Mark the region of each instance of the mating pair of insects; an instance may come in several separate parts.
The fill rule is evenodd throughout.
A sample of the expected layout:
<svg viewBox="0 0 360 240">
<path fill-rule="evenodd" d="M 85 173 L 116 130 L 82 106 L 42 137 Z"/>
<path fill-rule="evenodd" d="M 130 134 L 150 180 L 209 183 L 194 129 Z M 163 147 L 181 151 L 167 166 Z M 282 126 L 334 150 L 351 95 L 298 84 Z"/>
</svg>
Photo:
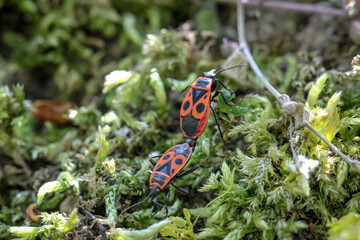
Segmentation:
<svg viewBox="0 0 360 240">
<path fill-rule="evenodd" d="M 186 190 L 173 184 L 174 178 L 179 178 L 188 174 L 200 167 L 200 164 L 180 174 L 180 172 L 186 165 L 195 149 L 197 138 L 202 134 L 206 127 L 209 117 L 210 107 L 214 114 L 221 138 L 224 142 L 217 116 L 211 103 L 220 93 L 226 105 L 234 106 L 236 104 L 228 103 L 220 90 L 216 89 L 218 82 L 224 88 L 232 94 L 235 94 L 232 90 L 228 88 L 219 80 L 214 77 L 221 72 L 234 68 L 248 65 L 237 65 L 229 68 L 218 70 L 214 69 L 204 73 L 204 75 L 198 78 L 194 83 L 183 90 L 190 88 L 185 97 L 182 104 L 180 114 L 180 127 L 185 137 L 185 143 L 174 146 L 167 150 L 164 154 L 152 156 L 149 160 L 154 167 L 149 180 L 150 186 L 150 194 L 144 200 L 133 205 L 122 211 L 123 213 L 135 207 L 144 202 L 151 197 L 153 203 L 160 207 L 166 208 L 166 218 L 168 215 L 168 208 L 167 203 L 170 195 L 169 184 L 173 186 L 178 190 L 184 193 L 189 193 Z M 165 201 L 165 205 L 156 201 L 161 191 L 166 192 Z M 152 159 L 160 156 L 160 160 L 156 162 Z M 212 95 L 210 94 L 216 92 Z"/>
</svg>

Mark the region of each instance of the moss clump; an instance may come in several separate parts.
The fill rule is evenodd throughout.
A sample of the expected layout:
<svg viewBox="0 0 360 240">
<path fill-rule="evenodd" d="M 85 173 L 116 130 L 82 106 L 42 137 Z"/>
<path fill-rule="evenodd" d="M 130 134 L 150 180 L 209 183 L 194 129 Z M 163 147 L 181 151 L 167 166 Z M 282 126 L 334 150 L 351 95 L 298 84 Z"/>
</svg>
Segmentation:
<svg viewBox="0 0 360 240">
<path fill-rule="evenodd" d="M 289 116 L 269 95 L 258 81 L 256 76 L 245 68 L 232 70 L 218 77 L 236 92 L 236 97 L 223 90 L 224 97 L 237 105 L 229 108 L 220 97 L 214 104 L 226 143 L 221 142 L 214 118 L 210 117 L 206 130 L 198 139 L 196 148 L 187 167 L 198 164 L 204 167 L 178 180 L 176 184 L 190 190 L 188 195 L 178 194 L 171 188 L 169 219 L 163 220 L 166 211 L 155 208 L 149 200 L 130 212 L 119 214 L 127 207 L 144 199 L 148 192 L 148 172 L 151 168 L 148 157 L 165 151 L 172 145 L 184 142 L 179 127 L 179 109 L 184 96 L 181 91 L 205 71 L 222 66 L 230 66 L 243 63 L 243 59 L 235 53 L 227 58 L 232 42 L 222 42 L 214 32 L 197 32 L 190 21 L 180 26 L 178 22 L 187 19 L 191 8 L 200 29 L 234 29 L 229 22 L 234 11 L 224 5 L 227 20 L 223 20 L 222 12 L 210 21 L 209 16 L 216 10 L 193 7 L 190 2 L 166 1 L 159 6 L 151 1 L 90 1 L 85 3 L 68 0 L 59 2 L 44 0 L 41 5 L 24 0 L 13 3 L 0 3 L 0 10 L 12 16 L 24 15 L 29 24 L 21 24 L 10 18 L 12 24 L 1 29 L 4 34 L 1 40 L 0 75 L 0 162 L 0 238 L 48 239 L 81 238 L 93 239 L 106 232 L 112 239 L 277 239 L 312 238 L 349 239 L 357 233 L 359 206 L 359 174 L 307 129 L 297 125 L 292 137 L 300 160 L 296 162 L 289 149 Z M 280 43 L 293 32 L 288 30 L 293 24 L 309 22 L 299 36 L 313 29 L 310 20 L 292 19 L 291 24 L 282 26 L 278 31 L 286 33 L 283 39 L 281 34 L 271 35 L 271 23 L 284 19 L 280 16 L 265 12 L 264 16 L 269 19 L 259 39 L 252 42 L 255 58 L 277 88 L 304 103 L 310 114 L 310 124 L 352 159 L 359 159 L 360 99 L 356 90 L 359 86 L 359 74 L 355 71 L 347 72 L 331 70 L 329 66 L 341 66 L 349 57 L 341 49 L 336 41 L 318 49 L 323 55 L 312 51 L 306 42 L 295 41 L 293 48 Z M 60 107 L 65 111 L 54 111 L 64 122 L 46 121 L 34 114 L 35 101 L 26 99 L 50 97 L 62 99 L 54 104 L 44 104 L 51 108 Z M 34 202 L 42 213 L 40 222 L 32 223 L 25 216 L 26 207 Z M 159 30 L 176 20 L 178 30 Z M 352 42 L 341 42 L 342 46 L 351 49 Z M 249 33 L 253 40 L 257 34 L 250 27 Z M 264 50 L 260 41 L 266 41 L 268 47 Z M 23 79 L 24 88 L 15 83 Z M 97 221 L 83 210 L 89 210 Z M 307 50 L 296 55 L 299 48 Z M 336 49 L 338 56 L 334 59 L 333 54 Z M 158 200 L 164 201 L 163 193 Z"/>
</svg>

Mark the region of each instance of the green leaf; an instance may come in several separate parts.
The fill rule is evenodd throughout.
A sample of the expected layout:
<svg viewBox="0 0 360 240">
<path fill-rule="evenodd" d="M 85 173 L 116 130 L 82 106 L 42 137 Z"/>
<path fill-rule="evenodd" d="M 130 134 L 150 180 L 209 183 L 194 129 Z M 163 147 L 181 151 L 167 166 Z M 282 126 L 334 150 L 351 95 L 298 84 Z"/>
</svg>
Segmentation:
<svg viewBox="0 0 360 240">
<path fill-rule="evenodd" d="M 172 225 L 171 225 L 169 226 L 168 226 L 161 230 L 160 233 L 163 237 L 174 237 L 176 239 L 180 238 L 179 237 L 177 233 L 176 232 L 176 231 Z"/>
<path fill-rule="evenodd" d="M 218 97 L 219 101 L 219 107 L 220 111 L 229 114 L 233 114 L 239 116 L 237 115 L 242 115 L 246 113 L 254 111 L 254 109 L 249 106 L 237 106 L 239 105 L 231 106 L 227 105 L 224 100 L 221 96 Z M 221 91 L 225 98 L 228 103 L 232 103 L 231 100 L 231 99 L 235 98 L 229 92 L 224 89 L 221 90 Z"/>
<path fill-rule="evenodd" d="M 108 187 L 105 192 L 107 192 L 107 193 L 104 198 L 105 202 L 106 212 L 107 218 L 107 222 L 110 226 L 110 227 L 114 228 L 116 224 L 116 220 L 118 216 L 117 210 L 116 207 L 116 197 L 117 187 L 116 185 Z"/>
<path fill-rule="evenodd" d="M 296 195 L 305 196 L 309 196 L 310 194 L 310 189 L 309 180 L 302 174 L 296 174 L 292 173 L 288 175 L 288 176 L 285 180 L 285 186 L 288 191 L 292 194 L 296 196 Z"/>
<path fill-rule="evenodd" d="M 190 212 L 185 208 L 184 207 L 183 211 L 185 218 L 191 230 L 193 230 L 193 225 L 191 221 L 190 214 Z"/>
<path fill-rule="evenodd" d="M 48 200 L 43 202 L 39 205 L 37 207 L 38 210 L 41 211 L 47 210 L 49 209 L 53 209 L 58 206 L 63 199 L 64 199 L 66 195 L 61 193 L 58 193 L 52 198 Z"/>
<path fill-rule="evenodd" d="M 60 192 L 65 190 L 71 187 L 73 187 L 74 191 L 78 194 L 80 193 L 78 180 L 73 178 L 68 172 L 63 172 L 59 174 L 58 178 L 59 179 L 54 181 L 48 182 L 41 186 L 38 192 L 37 197 L 37 205 L 40 205 L 43 199 L 47 193 L 56 192 Z"/>
<path fill-rule="evenodd" d="M 69 218 L 61 227 L 56 230 L 58 230 L 65 233 L 75 228 L 77 225 L 79 221 L 77 215 L 77 209 L 74 209 L 70 214 Z"/>
<path fill-rule="evenodd" d="M 198 76 L 197 77 L 196 73 L 190 73 L 185 81 L 176 80 L 176 79 L 167 78 L 166 81 L 170 87 L 175 87 L 177 90 L 182 91 L 188 86 L 192 84 L 197 78 Z M 187 92 L 183 93 L 184 94 Z"/>
<path fill-rule="evenodd" d="M 24 99 L 25 101 L 25 96 L 24 89 L 23 85 L 17 84 L 13 86 L 13 89 L 16 100 L 18 102 L 21 104 L 23 104 Z"/>
<path fill-rule="evenodd" d="M 165 89 L 162 81 L 159 74 L 154 67 L 151 71 L 152 72 L 150 75 L 150 82 L 154 90 L 155 94 L 156 101 L 158 106 L 161 111 L 164 111 L 167 105 L 167 102 Z"/>
<path fill-rule="evenodd" d="M 324 128 L 325 133 L 324 136 L 331 142 L 339 130 L 340 124 L 340 117 L 338 111 L 337 106 L 340 100 L 341 94 L 341 92 L 337 92 L 330 98 L 327 105 L 326 112 L 328 113 L 327 120 L 327 125 L 325 129 Z"/>
<path fill-rule="evenodd" d="M 96 158 L 97 164 L 97 168 L 100 168 L 102 164 L 105 160 L 107 156 L 108 150 L 108 143 L 104 135 L 101 135 L 100 138 L 100 147 L 97 154 Z"/>
<path fill-rule="evenodd" d="M 186 225 L 187 221 L 186 221 L 183 219 L 179 217 L 171 217 L 171 220 L 174 225 L 180 228 L 184 228 Z"/>
<path fill-rule="evenodd" d="M 254 216 L 252 219 L 255 224 L 256 227 L 263 230 L 269 230 L 270 228 L 266 221 L 265 221 L 259 217 Z"/>
<path fill-rule="evenodd" d="M 348 173 L 348 165 L 344 160 L 340 160 L 337 165 L 337 172 L 336 176 L 337 182 L 337 186 L 340 187 L 343 183 L 347 177 Z"/>
<path fill-rule="evenodd" d="M 350 226 L 352 226 L 355 224 L 359 224 L 360 222 L 360 215 L 352 212 L 350 212 L 339 220 L 327 223 L 326 226 L 330 228 L 328 231 L 330 234 L 337 233 L 338 233 L 346 229 Z M 359 230 L 360 232 L 360 229 Z"/>
<path fill-rule="evenodd" d="M 47 193 L 56 192 L 56 191 L 59 192 L 65 189 L 65 186 L 59 181 L 55 180 L 55 181 L 48 182 L 41 186 L 38 192 L 37 197 L 37 205 L 41 204 L 41 203 L 43 199 Z"/>
<path fill-rule="evenodd" d="M 231 172 L 230 168 L 225 161 L 224 161 L 221 167 L 222 175 L 221 181 L 220 182 L 225 188 L 226 189 L 230 188 L 233 185 L 234 181 L 234 172 Z"/>
<path fill-rule="evenodd" d="M 40 227 L 30 227 L 25 226 L 21 227 L 9 227 L 9 230 L 10 232 L 18 237 L 25 237 L 36 236 L 39 231 L 41 231 L 42 228 Z"/>
<path fill-rule="evenodd" d="M 137 30 L 136 21 L 137 21 L 135 16 L 129 12 L 127 12 L 122 15 L 122 22 L 124 30 L 126 35 L 134 44 L 139 45 L 140 45 L 142 41 L 139 31 Z"/>
<path fill-rule="evenodd" d="M 114 228 L 111 234 L 111 239 L 116 240 L 142 240 L 147 239 L 153 236 L 171 224 L 171 222 L 168 218 L 152 225 L 145 229 L 141 230 L 137 230 L 131 231 L 125 230 L 122 228 Z"/>
<path fill-rule="evenodd" d="M 325 85 L 327 78 L 328 80 L 329 75 L 326 73 L 325 73 L 318 78 L 316 82 L 311 88 L 308 94 L 307 101 L 308 106 L 311 107 L 315 106 L 316 102 L 317 103 L 319 96 Z"/>
<path fill-rule="evenodd" d="M 206 183 L 198 190 L 201 192 L 206 192 L 211 190 L 218 189 L 220 187 L 220 183 L 218 179 L 218 178 L 220 174 L 218 171 L 216 174 L 212 173 L 211 174 L 209 178 L 208 178 Z"/>
</svg>

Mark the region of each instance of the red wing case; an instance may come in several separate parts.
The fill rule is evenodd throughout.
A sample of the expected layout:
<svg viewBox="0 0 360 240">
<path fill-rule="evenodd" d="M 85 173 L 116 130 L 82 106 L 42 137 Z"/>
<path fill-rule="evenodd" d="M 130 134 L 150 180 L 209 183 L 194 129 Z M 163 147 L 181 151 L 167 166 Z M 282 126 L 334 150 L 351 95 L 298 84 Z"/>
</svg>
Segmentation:
<svg viewBox="0 0 360 240">
<path fill-rule="evenodd" d="M 180 116 L 180 126 L 183 133 L 185 137 L 196 138 L 200 136 L 204 130 L 207 124 L 209 116 L 210 101 L 211 93 L 211 89 L 212 79 L 208 78 L 200 77 L 193 83 L 190 89 L 187 93 L 184 99 L 181 107 Z"/>
<path fill-rule="evenodd" d="M 150 177 L 150 185 L 157 185 L 162 191 L 168 187 L 168 184 L 172 182 L 174 177 L 184 168 L 191 156 L 192 152 L 192 148 L 186 143 L 172 147 L 165 152 L 155 166 L 153 172 Z"/>
</svg>

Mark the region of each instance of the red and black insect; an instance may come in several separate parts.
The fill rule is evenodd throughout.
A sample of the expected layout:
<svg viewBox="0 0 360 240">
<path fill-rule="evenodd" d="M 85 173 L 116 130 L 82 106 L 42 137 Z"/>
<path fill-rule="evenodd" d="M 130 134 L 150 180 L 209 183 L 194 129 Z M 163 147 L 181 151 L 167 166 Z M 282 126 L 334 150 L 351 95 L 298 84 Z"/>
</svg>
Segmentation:
<svg viewBox="0 0 360 240">
<path fill-rule="evenodd" d="M 216 90 L 217 83 L 219 83 L 228 91 L 232 94 L 235 94 L 232 90 L 228 88 L 219 80 L 214 78 L 216 75 L 224 71 L 237 67 L 248 66 L 246 65 L 238 65 L 226 69 L 218 70 L 214 69 L 208 72 L 205 72 L 203 76 L 198 78 L 194 83 L 183 90 L 184 91 L 188 88 L 190 88 L 185 97 L 182 104 L 180 114 L 180 126 L 182 131 L 184 135 L 187 139 L 197 139 L 202 133 L 204 131 L 208 121 L 210 108 L 211 108 L 216 120 L 216 124 L 218 127 L 221 138 L 223 139 L 223 136 L 219 126 L 218 119 L 215 111 L 211 103 L 214 99 L 214 98 L 220 94 L 224 100 L 225 104 L 232 106 L 236 105 L 232 103 L 228 103 L 220 90 Z M 215 93 L 212 97 L 210 92 L 215 92 Z"/>
<path fill-rule="evenodd" d="M 133 208 L 146 201 L 150 196 L 154 204 L 161 207 L 165 207 L 166 211 L 166 218 L 168 214 L 168 208 L 167 204 L 170 193 L 169 188 L 168 189 L 170 183 L 173 186 L 178 190 L 185 193 L 189 193 L 184 189 L 174 185 L 173 182 L 175 178 L 179 178 L 188 174 L 192 172 L 197 169 L 201 165 L 197 165 L 183 173 L 179 175 L 179 173 L 185 166 L 189 160 L 193 151 L 193 147 L 191 147 L 188 143 L 184 143 L 172 147 L 163 154 L 154 156 L 148 160 L 154 165 L 154 169 L 151 174 L 149 182 L 150 184 L 150 194 L 142 201 L 133 205 L 126 209 L 121 212 L 123 213 Z M 162 191 L 166 191 L 165 201 L 165 205 L 162 204 L 156 201 L 158 196 Z M 156 162 L 152 159 L 157 157 L 161 157 L 159 161 Z"/>
</svg>

